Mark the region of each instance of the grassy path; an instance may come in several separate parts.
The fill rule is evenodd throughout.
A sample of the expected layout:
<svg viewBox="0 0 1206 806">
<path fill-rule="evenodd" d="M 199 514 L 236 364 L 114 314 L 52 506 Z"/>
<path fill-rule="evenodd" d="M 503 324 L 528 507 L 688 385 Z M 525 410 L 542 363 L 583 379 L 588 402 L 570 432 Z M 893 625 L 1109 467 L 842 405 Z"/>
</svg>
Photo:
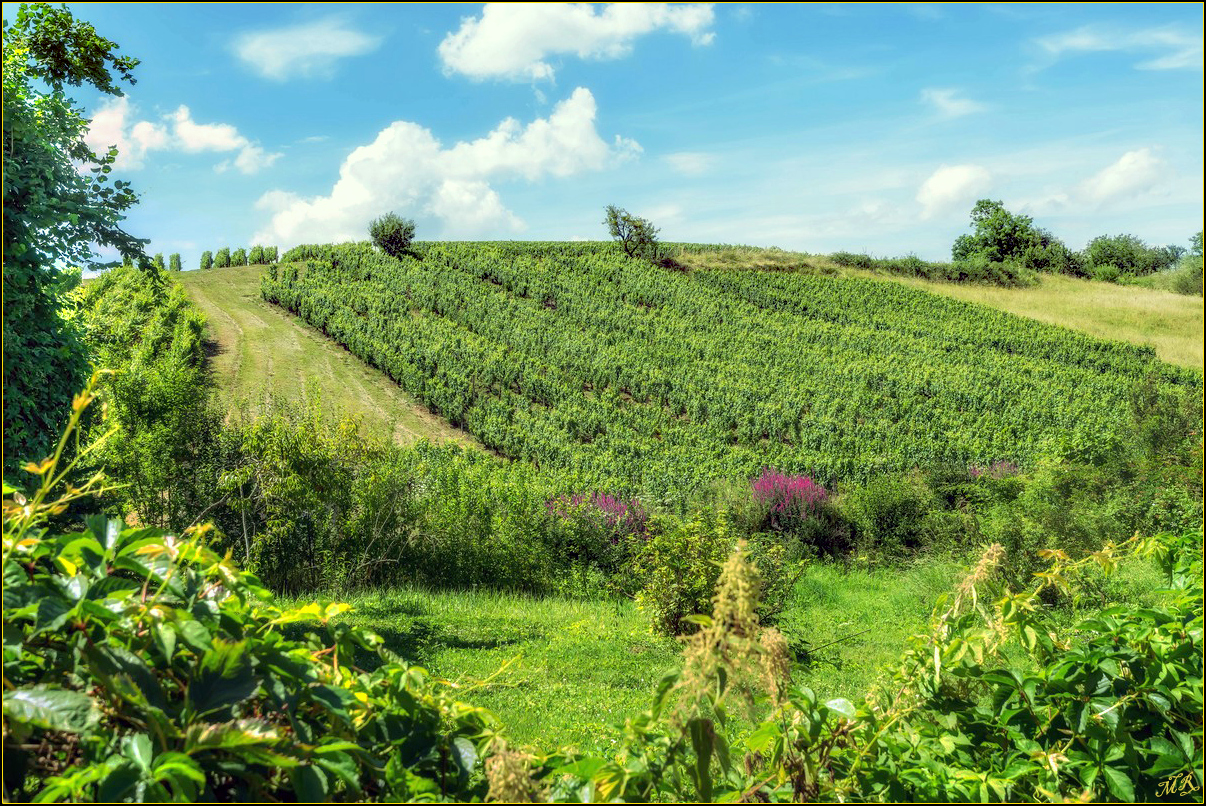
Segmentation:
<svg viewBox="0 0 1206 806">
<path fill-rule="evenodd" d="M 369 432 L 392 434 L 395 441 L 403 444 L 426 438 L 436 441 L 452 439 L 465 444 L 475 444 L 471 437 L 425 409 L 385 375 L 367 365 L 316 330 L 261 299 L 259 289 L 260 265 L 180 273 L 179 277 L 190 297 L 207 316 L 214 351 L 211 360 L 217 383 L 231 407 L 246 404 L 252 411 L 262 407 L 270 394 L 285 400 L 299 400 L 316 391 L 326 408 L 361 416 Z"/>
</svg>

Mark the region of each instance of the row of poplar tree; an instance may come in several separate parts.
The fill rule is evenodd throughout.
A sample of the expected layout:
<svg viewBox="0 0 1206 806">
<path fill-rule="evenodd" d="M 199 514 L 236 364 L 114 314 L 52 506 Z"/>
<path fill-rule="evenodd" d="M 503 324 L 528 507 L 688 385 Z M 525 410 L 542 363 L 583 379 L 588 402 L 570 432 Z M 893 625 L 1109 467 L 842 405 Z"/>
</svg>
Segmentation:
<svg viewBox="0 0 1206 806">
<path fill-rule="evenodd" d="M 254 246 L 249 249 L 239 248 L 233 251 L 226 246 L 215 253 L 204 251 L 201 256 L 200 269 L 223 268 L 232 266 L 255 265 L 273 263 L 278 260 L 278 246 Z M 182 266 L 180 253 L 171 253 L 165 265 L 163 253 L 156 253 L 151 260 L 155 267 L 160 270 L 181 271 Z M 132 266 L 132 258 L 125 258 L 122 265 Z"/>
</svg>

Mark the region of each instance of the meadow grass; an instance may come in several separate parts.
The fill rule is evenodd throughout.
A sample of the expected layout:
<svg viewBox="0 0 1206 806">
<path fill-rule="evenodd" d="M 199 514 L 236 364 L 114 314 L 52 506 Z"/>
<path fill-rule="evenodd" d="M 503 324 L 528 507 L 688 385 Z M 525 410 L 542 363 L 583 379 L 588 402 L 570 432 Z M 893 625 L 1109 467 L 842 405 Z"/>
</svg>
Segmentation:
<svg viewBox="0 0 1206 806">
<path fill-rule="evenodd" d="M 1177 294 L 1169 291 L 1053 275 L 1041 275 L 1039 285 L 1020 288 L 1004 288 L 986 285 L 941 283 L 905 278 L 891 279 L 965 301 L 984 304 L 1018 315 L 1080 331 L 1096 337 L 1152 346 L 1162 361 L 1203 370 L 1203 301 L 1201 297 Z"/>
<path fill-rule="evenodd" d="M 457 683 L 465 700 L 489 708 L 499 716 L 513 741 L 540 750 L 571 744 L 580 748 L 618 747 L 623 721 L 649 707 L 657 682 L 680 662 L 678 641 L 650 633 L 648 618 L 628 599 L 543 598 L 491 590 L 453 591 L 400 588 L 339 597 L 354 607 L 349 619 L 382 635 L 388 648 L 439 677 Z M 903 567 L 868 569 L 859 565 L 817 564 L 809 566 L 797 584 L 794 596 L 778 623 L 797 653 L 793 677 L 825 698 L 855 698 L 900 657 L 909 636 L 926 628 L 936 600 L 957 581 L 962 565 L 952 560 L 932 558 Z"/>
<path fill-rule="evenodd" d="M 897 282 L 965 301 L 981 304 L 1094 336 L 1153 347 L 1161 361 L 1202 370 L 1204 366 L 1203 345 L 1204 321 L 1202 297 L 1174 293 L 1160 288 L 1117 284 L 1057 275 L 1040 275 L 1038 285 L 1012 288 L 985 284 L 941 282 L 839 266 L 824 255 L 749 247 L 720 247 L 713 251 L 683 249 L 675 258 L 689 269 L 797 271 L 806 273 L 871 278 Z"/>
<path fill-rule="evenodd" d="M 217 385 L 229 409 L 246 408 L 253 412 L 266 405 L 270 397 L 295 401 L 317 395 L 327 411 L 361 416 L 367 434 L 388 434 L 401 445 L 423 438 L 439 441 L 451 439 L 467 445 L 477 444 L 470 436 L 429 411 L 384 374 L 371 367 L 299 319 L 261 299 L 259 282 L 264 266 L 241 266 L 184 272 L 175 275 L 208 320 L 211 355 L 209 363 Z"/>
</svg>

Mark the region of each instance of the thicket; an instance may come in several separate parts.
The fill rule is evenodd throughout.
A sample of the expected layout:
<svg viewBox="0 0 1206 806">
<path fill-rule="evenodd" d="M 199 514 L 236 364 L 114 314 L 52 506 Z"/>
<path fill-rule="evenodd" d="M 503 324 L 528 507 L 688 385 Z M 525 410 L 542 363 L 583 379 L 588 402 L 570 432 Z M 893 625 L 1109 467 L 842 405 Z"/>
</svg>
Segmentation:
<svg viewBox="0 0 1206 806">
<path fill-rule="evenodd" d="M 952 247 L 953 262 L 943 278 L 942 264 L 931 264 L 929 279 L 967 280 L 1010 285 L 1031 282 L 1035 272 L 1055 273 L 1110 282 L 1151 284 L 1152 279 L 1168 279 L 1162 284 L 1179 293 L 1200 293 L 1200 283 L 1193 283 L 1193 266 L 1197 264 L 1200 277 L 1200 245 L 1198 262 L 1185 264 L 1175 271 L 1186 252 L 1181 246 L 1150 246 L 1134 235 L 1099 236 L 1090 241 L 1081 252 L 1075 252 L 1046 230 L 1035 226 L 1032 217 L 1010 212 L 1001 201 L 978 200 L 970 213 L 973 233 L 959 236 Z M 919 275 L 916 267 L 898 261 L 875 267 L 898 273 Z M 967 272 L 966 276 L 949 276 L 955 268 Z"/>
<path fill-rule="evenodd" d="M 145 240 L 135 239 L 120 227 L 126 211 L 138 200 L 127 182 L 109 180 L 117 154 L 116 147 L 97 154 L 83 141 L 89 121 L 65 90 L 86 84 L 105 95 L 122 96 L 121 81 L 130 81 L 139 60 L 117 54 L 117 44 L 98 35 L 90 24 L 75 20 L 67 9 L 40 4 L 19 6 L 12 24 L 5 9 L 3 67 L 3 254 L 4 473 L 10 474 L 25 460 L 39 461 L 49 453 L 70 411 L 72 396 L 87 379 L 87 358 L 77 325 L 65 314 L 64 296 L 72 287 L 72 267 L 93 267 L 93 245 L 115 247 L 125 261 L 142 263 Z"/>
</svg>

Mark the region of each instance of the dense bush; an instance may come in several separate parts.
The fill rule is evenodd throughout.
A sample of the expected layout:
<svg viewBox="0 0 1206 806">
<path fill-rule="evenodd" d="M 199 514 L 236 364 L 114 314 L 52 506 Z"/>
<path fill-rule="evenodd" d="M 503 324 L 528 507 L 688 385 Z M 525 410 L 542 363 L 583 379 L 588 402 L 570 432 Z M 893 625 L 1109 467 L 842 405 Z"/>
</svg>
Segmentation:
<svg viewBox="0 0 1206 806">
<path fill-rule="evenodd" d="M 263 261 L 266 263 L 273 263 L 277 261 L 278 257 L 278 247 L 274 246 L 265 246 L 263 249 Z"/>
<path fill-rule="evenodd" d="M 217 251 L 214 260 L 214 268 L 228 268 L 231 264 L 231 258 L 230 249 L 227 247 L 223 247 Z"/>
<path fill-rule="evenodd" d="M 169 270 L 178 272 L 182 270 L 181 257 L 179 253 L 172 253 L 169 257 Z"/>
<path fill-rule="evenodd" d="M 89 518 L 82 530 L 65 533 L 45 527 L 47 518 L 102 483 L 99 478 L 58 498 L 53 483 L 62 469 L 52 460 L 39 468 L 41 487 L 29 500 L 4 484 L 4 801 L 75 802 L 276 801 L 474 799 L 484 794 L 477 757 L 490 743 L 494 721 L 489 713 L 456 701 L 452 689 L 383 650 L 380 636 L 342 624 L 326 625 L 347 606 L 315 604 L 282 611 L 259 581 L 207 547 L 206 527 L 175 535 L 102 517 Z M 352 665 L 367 656 L 374 661 L 369 672 Z M 77 415 L 90 397 L 77 396 Z"/>
<path fill-rule="evenodd" d="M 231 253 L 231 266 L 241 266 L 248 265 L 247 254 L 246 250 L 240 247 Z"/>
<path fill-rule="evenodd" d="M 265 263 L 264 256 L 264 250 L 262 246 L 256 245 L 251 247 L 247 259 L 249 265 L 259 265 Z"/>
<path fill-rule="evenodd" d="M 1175 246 L 1151 247 L 1134 235 L 1123 234 L 1115 236 L 1100 236 L 1090 241 L 1083 251 L 1083 261 L 1088 272 L 1097 279 L 1115 281 L 1123 277 L 1138 277 L 1166 270 L 1173 267 L 1184 253 L 1184 249 Z"/>
<path fill-rule="evenodd" d="M 154 268 L 159 271 L 164 271 L 166 267 L 165 265 L 164 258 L 162 253 L 156 253 L 153 257 L 151 262 Z"/>
<path fill-rule="evenodd" d="M 408 219 L 403 219 L 392 212 L 390 212 L 370 222 L 368 233 L 375 245 L 388 255 L 392 257 L 400 257 L 408 251 L 415 234 L 415 225 L 413 221 Z"/>
<path fill-rule="evenodd" d="M 885 475 L 853 488 L 844 497 L 843 508 L 856 530 L 856 538 L 860 551 L 881 553 L 891 556 L 914 552 L 932 544 L 938 535 L 931 514 L 938 508 L 933 493 L 920 477 L 913 475 Z"/>
<path fill-rule="evenodd" d="M 200 269 L 211 269 L 213 266 L 213 254 L 207 250 L 202 252 L 200 259 Z"/>
<path fill-rule="evenodd" d="M 915 255 L 893 258 L 877 258 L 869 255 L 846 252 L 836 252 L 829 256 L 835 264 L 903 276 L 921 278 L 937 282 L 980 283 L 1010 287 L 1029 284 L 1032 280 L 1020 260 L 994 261 L 984 255 L 976 253 L 961 258 L 951 263 L 923 261 Z"/>
</svg>

